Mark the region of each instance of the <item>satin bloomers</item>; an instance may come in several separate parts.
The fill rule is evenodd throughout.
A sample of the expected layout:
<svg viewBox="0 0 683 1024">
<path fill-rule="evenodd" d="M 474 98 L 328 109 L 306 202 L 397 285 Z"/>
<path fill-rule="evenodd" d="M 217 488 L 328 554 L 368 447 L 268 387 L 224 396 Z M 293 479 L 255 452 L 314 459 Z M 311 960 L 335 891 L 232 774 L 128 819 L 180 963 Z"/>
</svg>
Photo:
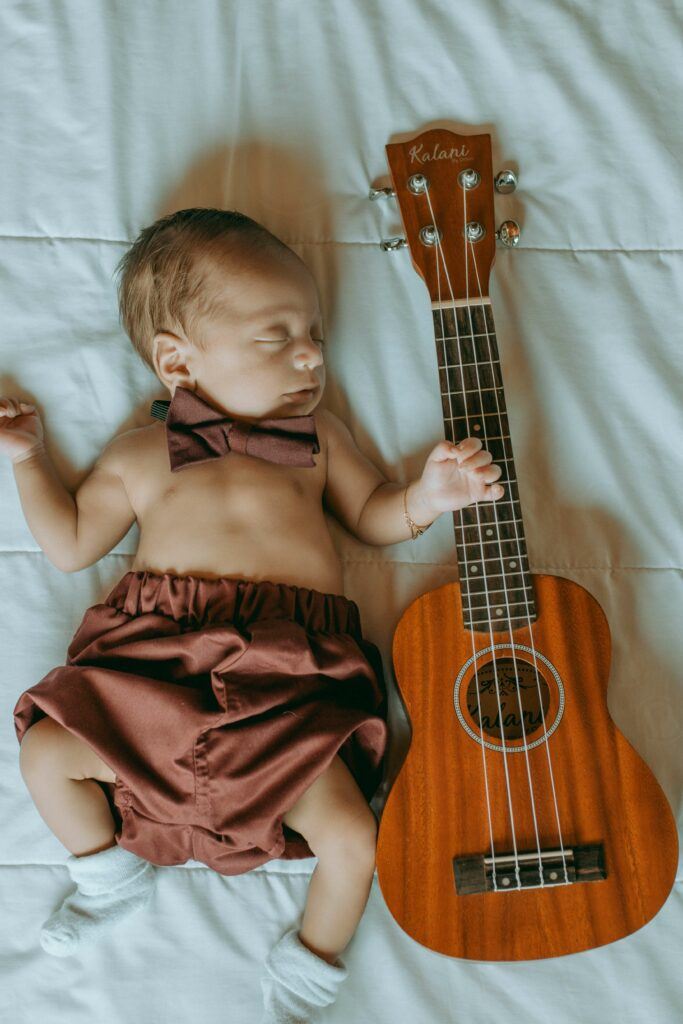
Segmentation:
<svg viewBox="0 0 683 1024">
<path fill-rule="evenodd" d="M 135 571 L 127 572 L 103 601 L 88 608 L 69 646 L 66 661 L 21 695 L 13 712 L 19 744 L 29 726 L 48 715 L 89 745 L 115 773 L 115 783 L 102 782 L 116 825 L 115 842 L 156 865 L 173 865 L 196 859 L 224 875 L 240 874 L 274 858 L 295 859 L 314 856 L 304 837 L 284 824 L 281 818 L 339 754 L 369 802 L 381 781 L 388 738 L 386 693 L 380 652 L 362 634 L 358 604 L 343 596 L 277 582 Z"/>
</svg>

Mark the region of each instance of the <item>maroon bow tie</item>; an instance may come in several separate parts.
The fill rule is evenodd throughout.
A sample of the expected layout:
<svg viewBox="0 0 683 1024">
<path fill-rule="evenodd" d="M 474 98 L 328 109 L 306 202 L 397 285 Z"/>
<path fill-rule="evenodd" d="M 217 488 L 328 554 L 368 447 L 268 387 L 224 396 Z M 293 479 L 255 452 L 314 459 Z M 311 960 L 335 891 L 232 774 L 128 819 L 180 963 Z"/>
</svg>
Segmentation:
<svg viewBox="0 0 683 1024">
<path fill-rule="evenodd" d="M 187 465 L 202 463 L 234 451 L 278 463 L 301 467 L 314 467 L 313 453 L 318 453 L 320 449 L 313 415 L 264 419 L 253 424 L 226 415 L 192 391 L 178 386 L 175 390 L 172 400 L 154 400 L 150 412 L 153 417 L 165 420 L 171 472 L 175 472 Z"/>
</svg>

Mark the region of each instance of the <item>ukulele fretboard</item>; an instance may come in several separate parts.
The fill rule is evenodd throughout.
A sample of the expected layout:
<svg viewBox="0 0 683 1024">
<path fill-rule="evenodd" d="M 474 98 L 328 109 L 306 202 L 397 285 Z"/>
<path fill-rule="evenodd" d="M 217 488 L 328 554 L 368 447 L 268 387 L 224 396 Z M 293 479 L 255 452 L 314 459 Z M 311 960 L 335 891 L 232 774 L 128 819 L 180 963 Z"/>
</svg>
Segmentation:
<svg viewBox="0 0 683 1024">
<path fill-rule="evenodd" d="M 433 315 L 445 437 L 456 442 L 467 436 L 479 437 L 503 471 L 499 481 L 505 488 L 504 496 L 493 501 L 477 502 L 453 513 L 464 627 L 479 632 L 516 629 L 536 621 L 534 593 L 529 568 L 505 398 L 491 306 L 486 298 L 483 303 L 433 308 Z"/>
</svg>

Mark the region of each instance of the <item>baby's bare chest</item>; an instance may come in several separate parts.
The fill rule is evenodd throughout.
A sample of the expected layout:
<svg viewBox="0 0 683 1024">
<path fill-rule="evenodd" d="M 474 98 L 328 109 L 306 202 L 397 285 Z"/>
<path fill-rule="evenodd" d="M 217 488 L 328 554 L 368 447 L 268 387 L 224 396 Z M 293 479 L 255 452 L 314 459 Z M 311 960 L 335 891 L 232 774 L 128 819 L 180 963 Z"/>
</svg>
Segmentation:
<svg viewBox="0 0 683 1024">
<path fill-rule="evenodd" d="M 167 450 L 163 445 L 148 445 L 129 468 L 124 481 L 137 518 L 141 537 L 132 570 L 241 576 L 279 580 L 335 593 L 343 593 L 341 569 L 324 514 L 323 499 L 326 477 L 326 449 L 315 455 L 313 467 L 290 467 L 235 452 L 170 473 Z"/>
<path fill-rule="evenodd" d="M 132 497 L 141 526 L 153 516 L 165 516 L 183 525 L 190 517 L 203 520 L 216 519 L 236 525 L 256 521 L 264 524 L 272 521 L 275 516 L 291 516 L 322 502 L 325 477 L 319 465 L 307 469 L 280 466 L 236 453 L 231 454 L 206 464 L 188 467 L 171 474 L 161 466 L 135 481 L 132 487 Z"/>
</svg>

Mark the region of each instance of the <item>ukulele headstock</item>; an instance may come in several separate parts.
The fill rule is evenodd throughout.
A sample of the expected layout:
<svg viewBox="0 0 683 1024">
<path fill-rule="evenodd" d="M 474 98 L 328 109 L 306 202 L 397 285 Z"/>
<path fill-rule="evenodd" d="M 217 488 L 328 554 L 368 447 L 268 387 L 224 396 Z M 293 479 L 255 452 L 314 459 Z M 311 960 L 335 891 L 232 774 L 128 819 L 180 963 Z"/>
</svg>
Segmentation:
<svg viewBox="0 0 683 1024">
<path fill-rule="evenodd" d="M 427 286 L 432 302 L 476 301 L 479 297 L 488 295 L 490 271 L 495 259 L 496 238 L 507 246 L 517 246 L 520 235 L 519 225 L 514 221 L 505 221 L 499 230 L 495 230 L 494 189 L 505 194 L 516 189 L 517 179 L 513 171 L 505 169 L 494 178 L 492 168 L 491 135 L 460 135 L 445 129 L 431 129 L 406 141 L 386 145 L 386 150 L 393 188 L 371 189 L 369 198 L 374 199 L 386 196 L 396 196 L 406 237 L 387 240 L 381 246 L 387 250 L 409 247 L 413 265 Z"/>
</svg>

